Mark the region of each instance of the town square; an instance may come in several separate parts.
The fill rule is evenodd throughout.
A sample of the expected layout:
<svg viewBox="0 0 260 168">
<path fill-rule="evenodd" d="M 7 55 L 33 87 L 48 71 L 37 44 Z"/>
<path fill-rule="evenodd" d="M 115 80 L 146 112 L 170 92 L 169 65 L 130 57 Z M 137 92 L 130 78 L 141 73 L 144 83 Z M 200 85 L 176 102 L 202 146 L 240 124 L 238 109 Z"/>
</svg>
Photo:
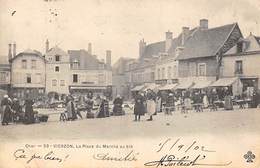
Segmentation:
<svg viewBox="0 0 260 168">
<path fill-rule="evenodd" d="M 29 3 L 29 0 L 7 1 L 0 0 L 0 62 L 0 137 L 3 149 L 8 153 L 15 147 L 11 144 L 26 143 L 27 148 L 35 148 L 30 142 L 40 142 L 59 141 L 60 151 L 65 143 L 83 141 L 87 147 L 89 141 L 102 142 L 107 153 L 96 153 L 85 159 L 81 156 L 75 159 L 95 160 L 91 164 L 98 168 L 99 161 L 140 161 L 137 165 L 141 167 L 210 166 L 235 167 L 239 165 L 255 166 L 260 163 L 259 158 L 260 108 L 260 22 L 259 18 L 260 4 L 257 0 L 225 0 L 217 1 L 197 0 L 201 3 L 186 0 L 160 1 L 153 0 L 131 1 L 76 0 L 75 2 L 64 0 L 41 0 Z M 37 160 L 53 160 L 62 163 L 71 156 L 65 148 L 62 158 L 54 155 L 55 151 L 51 151 L 44 157 L 34 153 L 26 164 L 18 161 L 26 158 L 24 149 L 15 149 L 14 159 L 22 165 L 37 167 Z M 116 145 L 125 142 L 127 147 L 125 156 L 112 156 L 111 151 Z M 167 153 L 156 159 L 149 159 L 167 150 L 168 142 L 176 140 L 169 151 L 175 147 L 175 154 Z M 220 156 L 214 151 L 205 147 L 211 145 L 217 149 L 228 150 Z M 2 160 L 9 164 L 10 160 L 0 152 L 0 168 Z M 187 138 L 191 146 L 180 143 Z M 140 153 L 134 146 L 141 146 Z M 159 146 L 159 151 L 150 152 Z M 111 146 L 103 142 L 112 142 Z M 190 150 L 196 153 L 188 155 Z M 45 162 L 39 162 L 41 168 Z M 79 168 L 81 161 L 76 161 Z M 144 151 L 146 155 L 139 158 Z M 107 167 L 106 162 L 101 167 Z"/>
</svg>

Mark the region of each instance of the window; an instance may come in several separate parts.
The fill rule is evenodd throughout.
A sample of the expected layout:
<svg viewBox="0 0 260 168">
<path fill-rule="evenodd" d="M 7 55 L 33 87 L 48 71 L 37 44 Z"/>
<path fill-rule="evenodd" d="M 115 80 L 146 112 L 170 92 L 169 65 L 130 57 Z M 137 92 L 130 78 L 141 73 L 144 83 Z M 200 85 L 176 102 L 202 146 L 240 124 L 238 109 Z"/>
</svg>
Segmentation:
<svg viewBox="0 0 260 168">
<path fill-rule="evenodd" d="M 59 72 L 59 66 L 55 66 L 55 72 Z"/>
<path fill-rule="evenodd" d="M 105 82 L 105 78 L 104 74 L 98 74 L 98 84 L 104 84 Z"/>
<path fill-rule="evenodd" d="M 36 69 L 36 60 L 31 60 L 31 67 L 32 69 Z"/>
<path fill-rule="evenodd" d="M 52 81 L 52 86 L 57 86 L 57 80 L 55 79 L 53 80 Z"/>
<path fill-rule="evenodd" d="M 162 68 L 162 79 L 165 79 L 165 68 Z"/>
<path fill-rule="evenodd" d="M 172 78 L 172 68 L 173 67 L 169 66 L 167 72 L 168 70 L 167 74 L 167 78 L 170 79 Z"/>
<path fill-rule="evenodd" d="M 26 77 L 26 81 L 27 83 L 31 83 L 31 74 L 27 74 Z"/>
<path fill-rule="evenodd" d="M 242 60 L 237 60 L 235 63 L 235 74 L 243 74 L 243 67 L 242 64 L 243 66 Z"/>
<path fill-rule="evenodd" d="M 173 77 L 177 78 L 175 77 L 177 77 L 177 72 L 178 70 L 176 65 L 174 65 L 173 72 Z"/>
<path fill-rule="evenodd" d="M 160 72 L 161 74 L 160 69 L 158 69 L 157 76 L 158 76 L 158 80 L 160 80 L 161 76 Z"/>
<path fill-rule="evenodd" d="M 60 55 L 55 55 L 55 61 L 58 62 L 60 61 Z"/>
<path fill-rule="evenodd" d="M 22 60 L 22 68 L 25 69 L 27 68 L 27 60 Z"/>
<path fill-rule="evenodd" d="M 237 53 L 239 53 L 243 52 L 243 42 L 239 42 L 238 44 L 237 42 Z"/>
<path fill-rule="evenodd" d="M 78 75 L 77 74 L 73 74 L 73 83 L 77 83 L 78 81 Z"/>
<path fill-rule="evenodd" d="M 206 76 L 206 64 L 204 63 L 199 63 L 198 66 L 198 75 L 201 76 Z"/>
<path fill-rule="evenodd" d="M 0 72 L 0 82 L 6 82 L 7 74 L 6 72 Z"/>
<path fill-rule="evenodd" d="M 60 81 L 60 86 L 65 86 L 65 81 L 63 80 Z"/>
<path fill-rule="evenodd" d="M 37 84 L 41 83 L 41 75 L 42 74 L 38 73 L 36 75 L 36 83 L 39 83 Z"/>
<path fill-rule="evenodd" d="M 189 76 L 197 76 L 196 66 L 196 62 L 190 62 L 189 65 Z M 200 65 L 200 64 L 199 63 L 199 65 Z M 198 66 L 198 68 L 199 68 L 199 67 Z"/>
<path fill-rule="evenodd" d="M 74 60 L 72 64 L 73 69 L 78 69 L 79 68 L 79 64 L 78 60 Z"/>
</svg>

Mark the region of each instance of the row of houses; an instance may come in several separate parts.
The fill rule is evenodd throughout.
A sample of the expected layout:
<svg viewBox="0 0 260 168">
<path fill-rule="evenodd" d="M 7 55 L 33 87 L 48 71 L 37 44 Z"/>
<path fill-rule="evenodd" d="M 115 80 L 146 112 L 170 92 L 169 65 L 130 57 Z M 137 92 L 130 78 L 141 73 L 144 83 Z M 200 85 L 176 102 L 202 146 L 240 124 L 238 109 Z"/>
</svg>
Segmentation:
<svg viewBox="0 0 260 168">
<path fill-rule="evenodd" d="M 77 50 L 68 50 L 67 52 L 56 46 L 49 48 L 49 42 L 47 39 L 46 44 L 46 50 L 45 54 L 35 50 L 28 49 L 20 53 L 16 54 L 16 44 L 9 44 L 8 60 L 5 64 L 1 61 L 0 70 L 1 77 L 0 80 L 1 88 L 4 90 L 8 90 L 9 94 L 19 98 L 29 95 L 35 98 L 44 95 L 52 93 L 60 95 L 72 93 L 73 94 L 79 94 L 91 92 L 98 94 L 111 94 L 112 77 L 111 58 L 111 50 L 106 50 L 106 63 L 103 59 L 99 60 L 96 55 L 92 55 L 92 47 L 90 42 L 87 51 L 83 49 Z"/>
<path fill-rule="evenodd" d="M 147 45 L 143 38 L 139 43 L 139 58 L 134 60 L 130 60 L 130 64 L 128 68 L 126 66 L 121 75 L 125 77 L 125 82 L 120 84 L 121 90 L 124 90 L 124 93 L 131 93 L 131 89 L 136 90 L 140 87 L 151 84 L 158 84 L 163 85 L 178 84 L 179 89 L 187 89 L 191 87 L 198 88 L 204 88 L 215 82 L 217 82 L 219 86 L 231 83 L 237 77 L 242 83 L 242 91 L 244 91 L 250 87 L 251 88 L 259 89 L 260 85 L 259 81 L 260 75 L 260 69 L 257 67 L 260 62 L 260 38 L 251 33 L 246 37 L 243 36 L 239 27 L 238 23 L 234 23 L 212 28 L 208 28 L 208 19 L 201 19 L 198 26 L 194 28 L 184 27 L 181 29 L 181 33 L 173 37 L 173 33 L 168 30 L 165 34 L 165 40 L 153 43 Z M 118 76 L 117 70 L 119 66 L 113 66 L 113 78 Z M 117 87 L 117 94 L 123 94 L 119 92 Z M 121 63 L 117 62 L 116 65 Z"/>
</svg>

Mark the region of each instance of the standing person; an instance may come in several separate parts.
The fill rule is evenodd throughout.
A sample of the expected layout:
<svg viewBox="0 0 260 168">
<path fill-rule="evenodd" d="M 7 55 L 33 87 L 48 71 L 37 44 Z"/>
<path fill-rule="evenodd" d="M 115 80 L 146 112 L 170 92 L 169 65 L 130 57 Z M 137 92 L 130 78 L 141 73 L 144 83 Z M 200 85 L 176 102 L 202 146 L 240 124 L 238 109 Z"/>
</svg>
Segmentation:
<svg viewBox="0 0 260 168">
<path fill-rule="evenodd" d="M 114 116 L 118 115 L 122 115 L 123 114 L 122 103 L 123 105 L 123 100 L 120 95 L 116 95 L 118 96 L 114 99 L 113 104 L 114 105 L 113 110 L 113 115 L 116 115 Z"/>
<path fill-rule="evenodd" d="M 162 99 L 160 93 L 159 95 L 159 91 L 157 94 L 156 101 L 156 114 L 160 112 L 161 112 L 162 103 Z"/>
<path fill-rule="evenodd" d="M 68 96 L 67 99 L 67 105 L 66 109 L 67 107 L 68 120 L 72 121 L 76 119 L 77 117 L 76 116 L 75 105 L 73 101 L 73 97 L 72 96 Z"/>
<path fill-rule="evenodd" d="M 27 97 L 25 101 L 25 114 L 24 123 L 26 124 L 30 124 L 34 123 L 34 119 L 33 104 L 34 104 L 33 100 L 28 97 L 28 94 Z"/>
<path fill-rule="evenodd" d="M 148 88 L 146 98 L 148 99 L 146 100 L 147 106 L 147 114 L 150 116 L 148 120 L 147 118 L 147 121 L 152 121 L 153 119 L 153 117 L 152 117 L 155 113 L 155 109 L 156 111 L 155 106 L 156 108 L 155 99 L 156 99 L 155 94 L 150 88 L 149 90 Z"/>
<path fill-rule="evenodd" d="M 172 114 L 173 109 L 174 111 L 175 105 L 175 99 L 173 93 L 169 93 L 169 94 L 166 100 L 166 104 L 165 107 L 166 105 L 165 114 L 168 114 L 166 115 L 171 114 Z"/>
<path fill-rule="evenodd" d="M 209 104 L 209 102 L 207 94 L 205 93 L 203 97 L 203 104 L 204 108 L 208 108 Z"/>
<path fill-rule="evenodd" d="M 20 104 L 18 99 L 16 98 L 13 99 L 12 109 L 14 113 L 14 117 L 13 115 L 14 118 L 13 118 L 15 122 L 20 121 L 23 119 L 22 108 Z"/>
<path fill-rule="evenodd" d="M 86 101 L 86 112 L 87 110 L 86 118 L 92 118 L 93 115 L 92 115 L 91 111 L 93 107 L 93 103 L 92 96 L 89 96 L 88 94 Z"/>
<path fill-rule="evenodd" d="M 11 112 L 12 114 L 11 105 L 11 101 L 10 103 L 8 95 L 4 95 L 4 97 L 2 101 L 1 100 L 2 113 L 1 117 L 2 121 L 2 125 L 8 125 L 8 124 L 11 120 Z"/>
<path fill-rule="evenodd" d="M 135 101 L 134 110 L 135 120 L 133 121 L 138 121 L 136 120 L 140 121 L 140 116 L 143 115 L 144 115 L 145 111 L 145 105 L 144 107 L 145 100 L 144 95 L 141 93 L 139 91 L 135 97 Z"/>
<path fill-rule="evenodd" d="M 257 108 L 259 101 L 258 103 L 259 99 L 259 96 L 257 91 L 255 90 L 254 89 L 252 97 L 251 108 Z"/>
</svg>

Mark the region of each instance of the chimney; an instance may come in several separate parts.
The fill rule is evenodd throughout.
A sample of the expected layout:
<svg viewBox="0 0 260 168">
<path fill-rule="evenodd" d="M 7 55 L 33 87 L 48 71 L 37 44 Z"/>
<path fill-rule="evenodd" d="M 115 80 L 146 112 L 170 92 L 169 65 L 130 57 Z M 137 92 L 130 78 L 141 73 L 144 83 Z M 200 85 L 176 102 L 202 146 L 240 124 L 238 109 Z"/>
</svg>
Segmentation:
<svg viewBox="0 0 260 168">
<path fill-rule="evenodd" d="M 200 22 L 200 28 L 203 30 L 208 29 L 208 20 L 206 19 L 201 19 Z"/>
<path fill-rule="evenodd" d="M 8 56 L 9 62 L 12 58 L 12 44 L 8 44 Z"/>
<path fill-rule="evenodd" d="M 46 47 L 45 45 L 46 49 L 45 47 L 46 50 L 46 54 L 49 50 L 49 42 L 47 38 L 46 43 Z"/>
<path fill-rule="evenodd" d="M 90 43 L 88 43 L 88 52 L 91 56 L 92 54 L 92 44 Z"/>
<path fill-rule="evenodd" d="M 141 41 L 140 39 L 139 46 L 139 58 L 142 58 L 143 55 L 145 50 L 146 44 L 146 43 L 143 38 Z"/>
<path fill-rule="evenodd" d="M 189 33 L 189 27 L 182 27 L 182 46 L 184 46 L 184 45 Z"/>
<path fill-rule="evenodd" d="M 111 66 L 111 50 L 107 50 L 106 53 L 106 64 L 109 66 Z"/>
<path fill-rule="evenodd" d="M 13 46 L 13 57 L 17 56 L 16 55 L 16 43 L 14 41 Z"/>
<path fill-rule="evenodd" d="M 168 51 L 170 48 L 172 44 L 172 35 L 173 33 L 168 30 L 165 34 L 166 34 L 165 47 L 165 52 L 169 52 Z"/>
</svg>

